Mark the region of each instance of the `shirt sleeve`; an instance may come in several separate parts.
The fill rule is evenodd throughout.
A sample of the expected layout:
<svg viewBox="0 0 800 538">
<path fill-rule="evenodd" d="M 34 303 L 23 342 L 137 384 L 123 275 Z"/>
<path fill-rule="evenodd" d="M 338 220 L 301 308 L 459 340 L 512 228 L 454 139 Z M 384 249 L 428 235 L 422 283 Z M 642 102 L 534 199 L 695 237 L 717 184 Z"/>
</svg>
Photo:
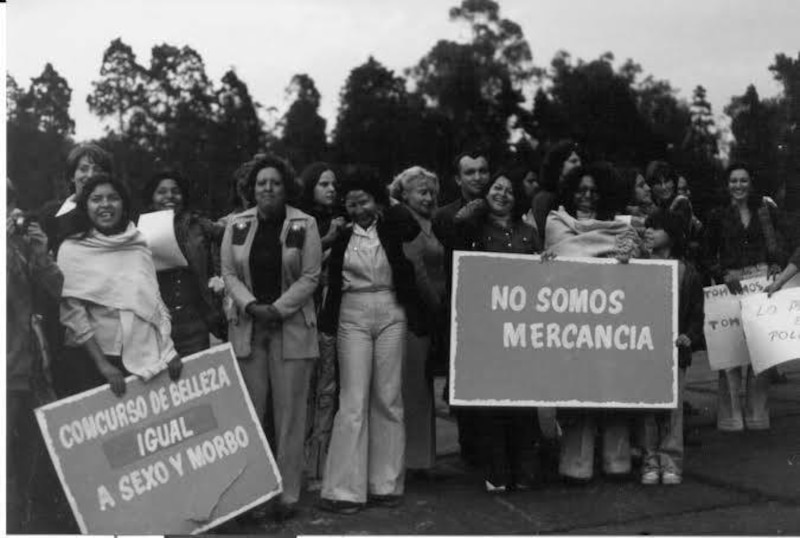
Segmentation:
<svg viewBox="0 0 800 538">
<path fill-rule="evenodd" d="M 77 345 L 82 345 L 94 336 L 95 331 L 90 321 L 86 307 L 79 299 L 68 297 L 61 300 L 60 307 L 60 319 L 66 330 L 66 340 Z"/>
</svg>

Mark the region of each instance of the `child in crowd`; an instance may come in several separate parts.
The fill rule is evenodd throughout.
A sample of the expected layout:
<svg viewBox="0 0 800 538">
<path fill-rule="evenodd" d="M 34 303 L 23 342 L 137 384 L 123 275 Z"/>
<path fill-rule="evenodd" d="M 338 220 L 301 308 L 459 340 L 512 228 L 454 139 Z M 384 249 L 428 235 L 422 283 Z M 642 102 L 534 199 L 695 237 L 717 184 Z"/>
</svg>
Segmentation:
<svg viewBox="0 0 800 538">
<path fill-rule="evenodd" d="M 678 261 L 679 296 L 678 303 L 678 337 L 676 343 L 679 353 L 678 403 L 675 409 L 664 412 L 650 412 L 643 418 L 643 430 L 644 456 L 642 468 L 641 483 L 647 485 L 659 484 L 672 485 L 681 484 L 682 478 L 684 447 L 682 402 L 686 369 L 691 365 L 692 347 L 698 344 L 702 336 L 704 320 L 704 299 L 701 277 L 694 267 L 684 260 L 685 236 L 680 218 L 667 210 L 658 210 L 646 219 L 645 243 L 653 259 L 674 259 Z"/>
</svg>

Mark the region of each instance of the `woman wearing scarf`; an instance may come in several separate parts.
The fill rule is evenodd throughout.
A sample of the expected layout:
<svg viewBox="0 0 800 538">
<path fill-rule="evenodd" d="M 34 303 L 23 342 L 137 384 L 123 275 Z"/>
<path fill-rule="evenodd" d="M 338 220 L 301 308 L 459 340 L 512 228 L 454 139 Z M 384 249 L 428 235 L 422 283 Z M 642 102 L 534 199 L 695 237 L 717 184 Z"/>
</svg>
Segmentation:
<svg viewBox="0 0 800 538">
<path fill-rule="evenodd" d="M 546 253 L 561 257 L 615 257 L 624 262 L 639 254 L 639 237 L 629 224 L 613 220 L 615 214 L 613 190 L 616 184 L 614 172 L 610 165 L 597 164 L 586 168 L 580 167 L 571 171 L 566 178 L 561 191 L 559 210 L 551 212 L 547 220 L 545 239 Z M 558 471 L 567 481 L 587 482 L 594 476 L 595 429 L 602 429 L 604 473 L 611 475 L 625 475 L 631 472 L 631 463 L 628 418 L 620 411 L 566 410 L 558 414 L 564 430 Z"/>
<path fill-rule="evenodd" d="M 180 249 L 187 261 L 187 266 L 159 270 L 157 274 L 161 295 L 170 312 L 172 324 L 172 337 L 177 350 L 183 357 L 210 348 L 209 332 L 221 339 L 225 338 L 225 321 L 219 304 L 211 288 L 211 277 L 219 272 L 219 260 L 214 254 L 224 232 L 224 226 L 217 225 L 188 208 L 189 199 L 185 181 L 177 171 L 165 170 L 153 176 L 143 191 L 144 202 L 153 211 L 173 210 L 175 236 Z"/>
<path fill-rule="evenodd" d="M 296 515 L 302 479 L 308 391 L 312 372 L 319 352 L 313 296 L 318 284 L 322 252 L 315 219 L 289 204 L 294 197 L 296 185 L 292 168 L 283 160 L 270 155 L 255 159 L 248 173 L 247 190 L 257 206 L 230 217 L 221 246 L 222 272 L 226 287 L 235 305 L 237 320 L 229 324 L 228 331 L 244 380 L 258 416 L 274 427 L 277 449 L 276 459 L 283 481 L 283 490 L 273 513 L 274 519 L 283 520 Z M 252 514 L 256 519 L 266 515 L 264 506 Z M 273 404 L 268 413 L 268 398 Z"/>
<path fill-rule="evenodd" d="M 89 178 L 76 201 L 76 214 L 80 221 L 80 231 L 66 239 L 59 250 L 57 262 L 64 276 L 61 309 L 61 320 L 66 329 L 67 356 L 59 364 L 71 395 L 110 382 L 112 391 L 119 396 L 125 393 L 125 376 L 134 374 L 146 380 L 168 368 L 171 378 L 176 379 L 180 374 L 182 364 L 170 337 L 171 329 L 169 313 L 161 299 L 150 250 L 143 236 L 130 221 L 130 199 L 124 186 L 103 173 Z"/>
</svg>

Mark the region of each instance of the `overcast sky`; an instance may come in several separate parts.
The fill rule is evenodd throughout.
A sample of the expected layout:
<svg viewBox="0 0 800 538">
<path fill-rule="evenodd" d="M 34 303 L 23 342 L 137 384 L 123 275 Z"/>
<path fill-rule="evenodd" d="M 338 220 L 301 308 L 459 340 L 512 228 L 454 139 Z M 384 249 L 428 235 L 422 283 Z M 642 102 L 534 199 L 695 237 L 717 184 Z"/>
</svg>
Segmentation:
<svg viewBox="0 0 800 538">
<path fill-rule="evenodd" d="M 328 119 L 329 127 L 335 122 L 339 92 L 350 70 L 372 56 L 398 73 L 414 64 L 440 39 L 459 39 L 462 28 L 448 20 L 448 11 L 458 0 L 11 0 L 7 13 L 7 68 L 20 85 L 27 86 L 49 60 L 73 88 L 72 112 L 78 141 L 102 135 L 103 126 L 89 111 L 85 100 L 98 74 L 103 52 L 113 38 L 120 37 L 133 48 L 141 64 L 149 64 L 150 50 L 155 44 L 190 45 L 204 58 L 208 75 L 217 83 L 227 69 L 234 67 L 256 100 L 266 107 L 286 108 L 285 89 L 294 73 L 309 73 L 323 96 L 321 114 Z M 800 0 L 499 0 L 502 15 L 521 24 L 538 66 L 548 65 L 556 50 L 566 49 L 575 57 L 591 59 L 611 50 L 619 62 L 632 57 L 649 73 L 668 80 L 688 99 L 694 86 L 702 83 L 717 114 L 733 95 L 743 93 L 748 84 L 754 83 L 763 97 L 780 91 L 767 68 L 778 51 L 796 56 L 800 48 Z"/>
</svg>

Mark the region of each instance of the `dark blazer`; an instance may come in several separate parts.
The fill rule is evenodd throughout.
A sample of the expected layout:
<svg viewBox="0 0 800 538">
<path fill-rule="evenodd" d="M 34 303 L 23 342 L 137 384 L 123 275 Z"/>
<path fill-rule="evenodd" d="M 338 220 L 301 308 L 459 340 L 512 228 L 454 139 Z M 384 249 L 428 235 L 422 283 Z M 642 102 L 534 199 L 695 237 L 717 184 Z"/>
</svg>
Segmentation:
<svg viewBox="0 0 800 538">
<path fill-rule="evenodd" d="M 44 204 L 36 213 L 42 229 L 48 238 L 48 248 L 55 256 L 63 240 L 72 235 L 80 230 L 81 219 L 75 209 L 58 216 L 56 215 L 64 202 L 64 200 L 53 200 Z"/>
<path fill-rule="evenodd" d="M 398 301 L 405 310 L 409 330 L 418 335 L 426 334 L 425 324 L 421 314 L 423 310 L 420 295 L 417 289 L 414 269 L 411 261 L 406 258 L 403 249 L 403 243 L 413 240 L 420 231 L 420 227 L 404 207 L 398 205 L 387 208 L 377 222 L 378 237 L 385 252 L 391 268 L 395 294 Z M 348 228 L 332 246 L 329 261 L 329 290 L 319 320 L 319 330 L 328 334 L 336 334 L 342 297 L 344 256 L 352 234 L 352 228 Z"/>
</svg>

